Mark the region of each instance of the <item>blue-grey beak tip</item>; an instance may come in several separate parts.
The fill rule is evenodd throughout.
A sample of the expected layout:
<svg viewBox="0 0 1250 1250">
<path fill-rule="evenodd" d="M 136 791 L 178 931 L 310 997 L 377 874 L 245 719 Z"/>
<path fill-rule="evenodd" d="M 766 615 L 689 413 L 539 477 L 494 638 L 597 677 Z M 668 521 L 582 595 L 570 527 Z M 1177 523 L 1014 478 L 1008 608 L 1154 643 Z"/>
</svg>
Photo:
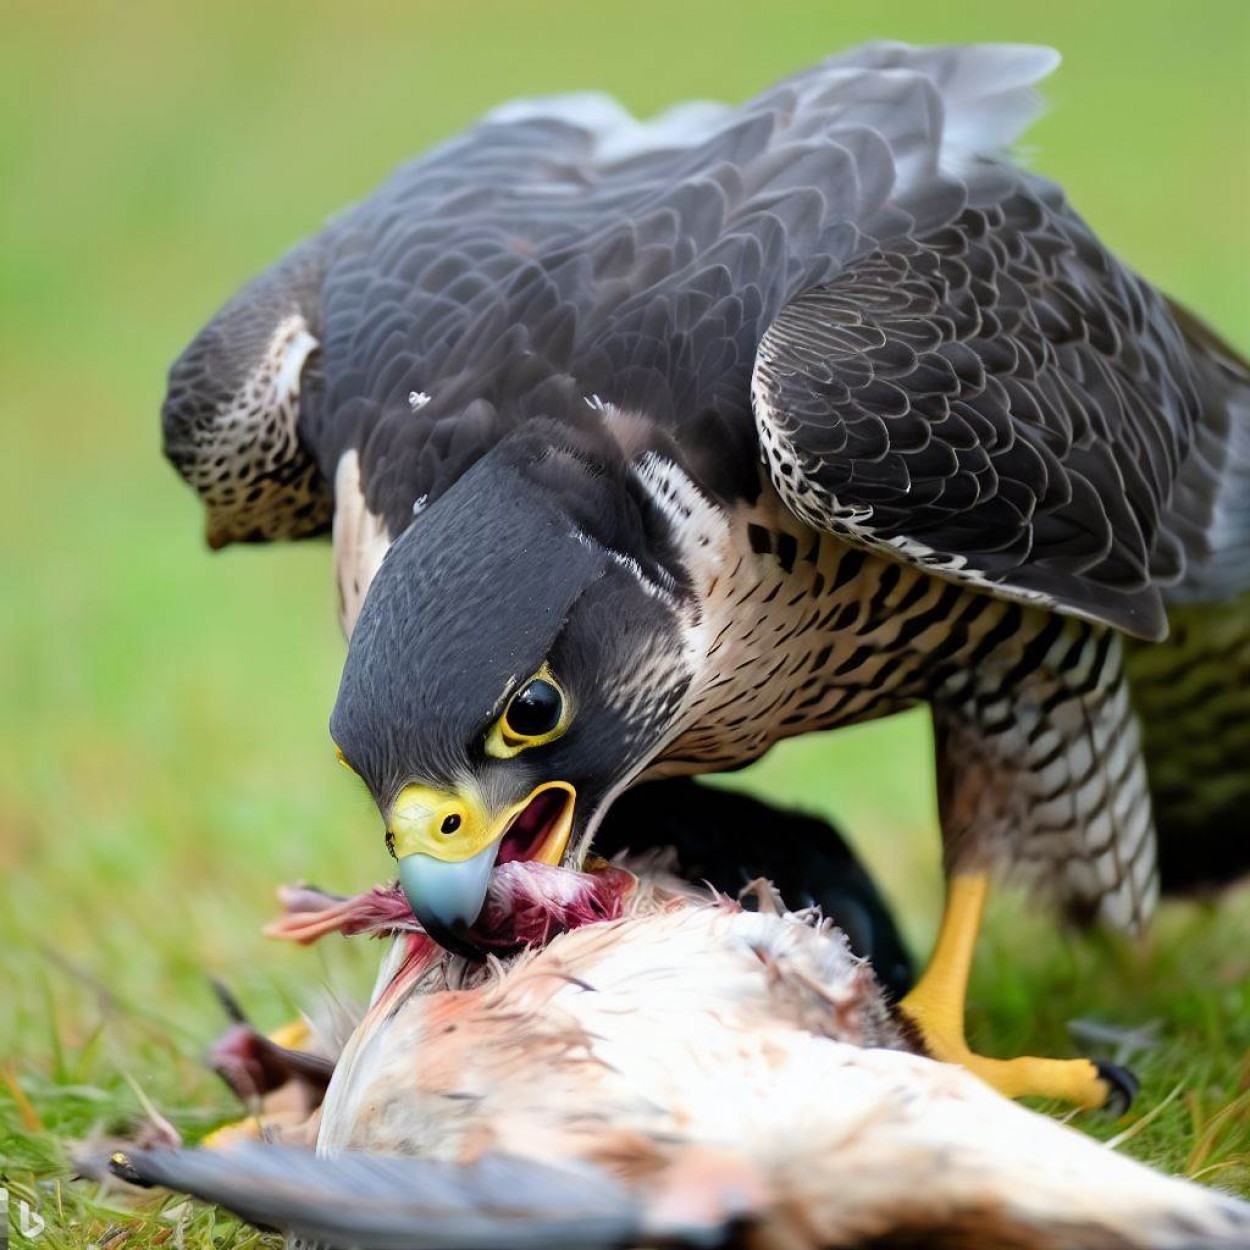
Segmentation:
<svg viewBox="0 0 1250 1250">
<path fill-rule="evenodd" d="M 398 860 L 400 884 L 416 917 L 428 935 L 452 953 L 479 963 L 486 954 L 470 937 L 470 928 L 482 910 L 497 849 L 492 847 L 469 860 L 458 862 L 441 861 L 425 854 L 415 854 L 402 857 Z"/>
</svg>

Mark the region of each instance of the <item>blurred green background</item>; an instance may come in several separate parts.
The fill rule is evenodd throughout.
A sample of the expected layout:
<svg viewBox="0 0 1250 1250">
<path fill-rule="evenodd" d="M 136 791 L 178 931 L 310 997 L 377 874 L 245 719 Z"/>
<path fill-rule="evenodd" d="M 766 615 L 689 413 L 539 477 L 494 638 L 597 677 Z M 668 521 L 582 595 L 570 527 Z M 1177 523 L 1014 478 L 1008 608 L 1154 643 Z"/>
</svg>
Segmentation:
<svg viewBox="0 0 1250 1250">
<path fill-rule="evenodd" d="M 512 95 L 604 88 L 643 114 L 690 95 L 738 99 L 828 52 L 871 37 L 941 42 L 991 38 L 1053 43 L 1066 57 L 1024 152 L 1035 167 L 1065 182 L 1077 206 L 1127 260 L 1243 347 L 1250 343 L 1250 5 L 1243 0 L 998 3 L 588 0 L 125 4 L 6 2 L 0 15 L 0 405 L 3 423 L 0 609 L 0 988 L 0 1153 L 32 1163 L 38 1129 L 75 1131 L 134 1102 L 114 1075 L 124 1069 L 156 1092 L 192 1091 L 205 1121 L 229 1106 L 191 1062 L 217 1019 L 202 973 L 225 975 L 268 1024 L 344 961 L 358 984 L 368 953 L 313 955 L 265 946 L 255 935 L 277 881 L 301 876 L 347 890 L 387 873 L 377 816 L 334 762 L 326 725 L 341 658 L 326 545 L 206 553 L 198 503 L 159 458 L 157 414 L 166 366 L 208 315 L 242 282 L 339 207 L 370 190 L 395 164 Z M 914 942 L 926 944 L 941 895 L 925 718 L 917 716 L 786 747 L 733 781 L 838 817 L 882 879 Z M 991 953 L 981 977 L 989 1031 L 1001 1043 L 1070 1007 L 1040 991 L 1086 973 L 1098 979 L 1070 1000 L 1096 1011 L 1099 995 L 1159 986 L 1158 968 L 1047 937 L 1033 965 L 1013 914 L 995 917 L 996 949 L 1019 954 L 1030 991 Z M 1250 969 L 1229 937 L 1250 915 L 1234 904 L 1215 920 L 1186 913 L 1164 923 L 1200 926 L 1220 997 L 1184 999 L 1168 1027 L 1219 1028 L 1227 1063 L 1209 1078 L 1231 1098 L 1239 1078 L 1232 1064 L 1250 1038 L 1231 1029 Z"/>
</svg>

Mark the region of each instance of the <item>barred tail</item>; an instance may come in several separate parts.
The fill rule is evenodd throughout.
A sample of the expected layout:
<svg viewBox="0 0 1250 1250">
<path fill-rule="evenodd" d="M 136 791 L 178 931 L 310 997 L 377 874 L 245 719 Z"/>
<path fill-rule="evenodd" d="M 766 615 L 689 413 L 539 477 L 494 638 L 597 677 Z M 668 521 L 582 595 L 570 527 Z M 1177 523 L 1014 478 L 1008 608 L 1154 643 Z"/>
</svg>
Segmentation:
<svg viewBox="0 0 1250 1250">
<path fill-rule="evenodd" d="M 1250 833 L 1246 833 L 1250 796 L 1250 364 L 1192 315 L 1173 305 L 1173 311 L 1190 344 L 1204 409 L 1188 459 L 1181 471 L 1167 521 L 1186 548 L 1187 569 L 1180 583 L 1164 590 L 1171 632 L 1164 644 L 1129 643 L 1126 664 L 1134 705 L 1140 719 L 1158 832 L 1161 881 L 1164 890 L 1177 891 L 1214 887 L 1250 872 Z"/>
<path fill-rule="evenodd" d="M 1158 835 L 1160 876 L 1163 890 L 1173 892 L 1215 887 L 1250 872 L 1250 688 L 1250 593 L 1221 604 L 1176 606 L 1170 611 L 1171 635 L 1163 644 L 1132 644 L 1126 659 L 1133 701 L 1140 721 Z"/>
</svg>

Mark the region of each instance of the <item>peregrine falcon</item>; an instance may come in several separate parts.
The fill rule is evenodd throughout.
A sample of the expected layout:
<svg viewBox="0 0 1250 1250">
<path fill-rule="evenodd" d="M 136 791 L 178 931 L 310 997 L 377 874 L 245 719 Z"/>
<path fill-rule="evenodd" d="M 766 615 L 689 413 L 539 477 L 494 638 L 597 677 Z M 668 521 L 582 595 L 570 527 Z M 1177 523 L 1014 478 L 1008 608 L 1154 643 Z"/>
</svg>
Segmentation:
<svg viewBox="0 0 1250 1250">
<path fill-rule="evenodd" d="M 640 123 L 607 98 L 584 94 L 508 104 L 409 166 L 241 290 L 174 363 L 162 416 L 166 454 L 206 503 L 210 546 L 331 534 L 348 654 L 330 727 L 341 757 L 376 799 L 411 905 L 434 936 L 463 951 L 495 865 L 518 859 L 582 866 L 608 805 L 634 782 L 739 767 L 789 736 L 871 720 L 922 703 L 932 708 L 948 893 L 934 956 L 901 1008 L 932 1055 L 964 1063 L 1003 1090 L 1100 1105 L 1115 1091 L 1089 1061 L 991 1060 L 971 1053 L 962 1030 L 965 984 L 990 876 L 1010 870 L 1079 917 L 1136 930 L 1164 885 L 1218 879 L 1250 866 L 1250 840 L 1234 835 L 1250 793 L 1250 369 L 1234 350 L 1110 254 L 1053 184 L 1005 156 L 1037 109 L 1036 86 L 1059 59 L 1041 47 L 871 45 L 831 58 L 737 107 L 693 103 Z"/>
</svg>

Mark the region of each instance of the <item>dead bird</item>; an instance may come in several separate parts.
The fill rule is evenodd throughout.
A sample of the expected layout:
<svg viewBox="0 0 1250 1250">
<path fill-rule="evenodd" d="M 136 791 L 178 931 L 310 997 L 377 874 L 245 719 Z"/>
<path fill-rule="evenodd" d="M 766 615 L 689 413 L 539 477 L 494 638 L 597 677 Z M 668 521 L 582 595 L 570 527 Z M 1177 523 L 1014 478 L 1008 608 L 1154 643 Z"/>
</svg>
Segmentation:
<svg viewBox="0 0 1250 1250">
<path fill-rule="evenodd" d="M 873 879 L 839 829 L 825 819 L 682 777 L 638 785 L 613 805 L 598 834 L 604 856 L 646 857 L 686 881 L 734 896 L 754 878 L 767 876 L 790 906 L 816 907 L 843 932 L 853 953 L 868 960 L 889 999 L 900 999 L 912 983 L 912 964 L 894 918 Z M 207 1054 L 208 1062 L 250 1111 L 248 1118 L 220 1129 L 208 1140 L 215 1146 L 264 1133 L 267 1139 L 312 1144 L 310 1116 L 321 1103 L 333 1065 L 356 1022 L 339 1002 L 329 1019 L 322 1012 L 312 1028 L 297 1020 L 268 1036 L 249 1025 L 241 1006 L 222 985 L 215 985 L 232 1025 Z M 486 904 L 472 931 L 475 945 L 500 955 L 544 944 L 559 932 L 598 919 L 616 918 L 633 878 L 596 858 L 597 870 L 592 876 L 556 871 L 534 861 L 525 869 L 502 867 L 491 877 Z M 269 935 L 306 944 L 330 933 L 388 935 L 421 929 L 399 886 L 377 887 L 352 899 L 302 884 L 278 891 L 285 915 L 265 930 Z M 438 963 L 436 948 L 414 941 L 414 953 L 432 966 Z M 770 856 L 758 856 L 760 829 L 766 829 Z"/>
<path fill-rule="evenodd" d="M 525 914 L 524 900 L 562 898 L 565 919 L 591 919 L 557 934 L 538 950 L 472 965 L 438 948 L 396 905 L 401 893 L 383 888 L 347 901 L 309 892 L 287 898 L 293 910 L 280 927 L 298 941 L 329 932 L 400 931 L 368 1008 L 335 1065 L 311 1150 L 253 1143 L 232 1151 L 133 1151 L 115 1164 L 128 1179 L 164 1185 L 225 1205 L 258 1225 L 285 1230 L 294 1245 L 505 1250 L 512 1247 L 747 1246 L 760 1250 L 864 1246 L 1160 1247 L 1244 1246 L 1250 1238 L 1250 1205 L 1123 1158 L 1077 1132 L 1004 1099 L 965 1070 L 916 1054 L 912 1035 L 838 931 L 815 912 L 787 912 L 762 882 L 752 889 L 756 910 L 680 880 L 653 860 L 589 874 L 521 862 L 498 868 L 491 884 L 500 917 Z"/>
</svg>

